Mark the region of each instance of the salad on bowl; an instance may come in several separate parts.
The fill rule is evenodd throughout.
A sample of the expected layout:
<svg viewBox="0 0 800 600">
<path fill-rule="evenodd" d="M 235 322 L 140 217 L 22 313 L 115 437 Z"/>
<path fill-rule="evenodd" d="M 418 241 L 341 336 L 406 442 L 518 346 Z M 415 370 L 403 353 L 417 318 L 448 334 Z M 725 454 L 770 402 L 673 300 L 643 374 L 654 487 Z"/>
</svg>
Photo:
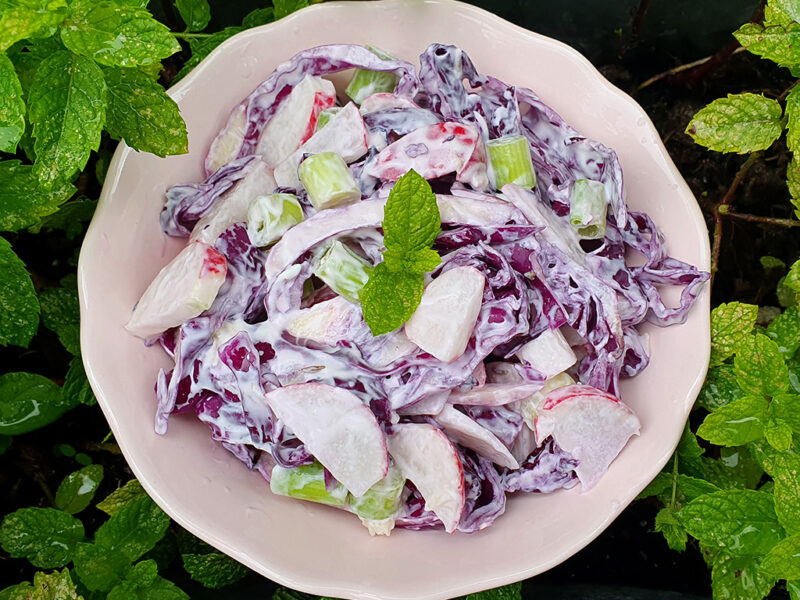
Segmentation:
<svg viewBox="0 0 800 600">
<path fill-rule="evenodd" d="M 466 53 L 454 46 L 433 44 L 420 56 L 420 69 L 368 46 L 337 44 L 305 49 L 280 66 L 234 109 L 207 153 L 204 181 L 169 188 L 160 221 L 165 234 L 187 238 L 186 247 L 156 276 L 132 312 L 128 331 L 162 347 L 175 360 L 172 371 L 161 370 L 155 383 L 157 433 L 165 434 L 170 415 L 192 413 L 210 428 L 211 436 L 248 467 L 262 474 L 274 494 L 325 504 L 355 513 L 372 534 L 388 534 L 395 528 L 474 532 L 490 526 L 505 510 L 507 493 L 546 493 L 579 485 L 584 492 L 595 485 L 641 424 L 619 396 L 619 378 L 635 376 L 649 365 L 648 340 L 636 327 L 646 321 L 664 326 L 683 322 L 709 274 L 667 255 L 665 239 L 647 214 L 627 210 L 620 165 L 614 151 L 579 134 L 531 91 L 478 73 Z M 355 73 L 341 95 L 325 76 L 351 68 Z M 679 306 L 667 306 L 661 297 L 664 286 L 681 286 Z"/>
</svg>

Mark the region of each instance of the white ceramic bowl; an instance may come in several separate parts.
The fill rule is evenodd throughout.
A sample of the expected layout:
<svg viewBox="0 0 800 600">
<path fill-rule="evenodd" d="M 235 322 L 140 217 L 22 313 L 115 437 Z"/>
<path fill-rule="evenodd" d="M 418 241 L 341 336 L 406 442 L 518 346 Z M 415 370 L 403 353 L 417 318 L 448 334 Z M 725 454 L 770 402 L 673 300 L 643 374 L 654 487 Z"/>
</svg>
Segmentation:
<svg viewBox="0 0 800 600">
<path fill-rule="evenodd" d="M 148 348 L 122 328 L 133 306 L 154 275 L 186 242 L 163 235 L 157 222 L 166 189 L 173 184 L 201 180 L 203 156 L 231 109 L 279 64 L 304 48 L 329 43 L 372 43 L 416 64 L 416 58 L 431 42 L 454 43 L 467 51 L 480 72 L 531 88 L 579 131 L 617 150 L 623 168 L 629 206 L 649 213 L 667 236 L 671 255 L 707 270 L 709 266 L 708 235 L 695 199 L 672 163 L 648 117 L 632 99 L 608 83 L 582 56 L 563 44 L 514 26 L 481 9 L 448 0 L 385 0 L 314 5 L 273 24 L 246 31 L 225 42 L 171 91 L 188 125 L 190 154 L 163 159 L 133 151 L 122 143 L 112 161 L 103 192 L 81 252 L 79 268 L 82 355 L 92 387 L 131 468 L 155 501 L 184 528 L 272 580 L 307 592 L 348 598 L 415 599 L 448 598 L 524 579 L 552 567 L 584 547 L 606 527 L 660 470 L 672 453 L 704 377 L 709 354 L 709 297 L 704 291 L 685 324 L 667 328 L 644 326 L 651 336 L 652 362 L 643 374 L 622 384 L 622 398 L 639 413 L 642 435 L 632 440 L 596 487 L 584 495 L 577 489 L 550 494 L 510 497 L 506 513 L 490 528 L 473 535 L 396 531 L 389 537 L 371 538 L 351 514 L 272 495 L 260 475 L 249 471 L 210 438 L 207 427 L 192 417 L 172 418 L 167 436 L 154 434 L 154 383 L 157 370 L 170 362 L 158 346 Z"/>
</svg>

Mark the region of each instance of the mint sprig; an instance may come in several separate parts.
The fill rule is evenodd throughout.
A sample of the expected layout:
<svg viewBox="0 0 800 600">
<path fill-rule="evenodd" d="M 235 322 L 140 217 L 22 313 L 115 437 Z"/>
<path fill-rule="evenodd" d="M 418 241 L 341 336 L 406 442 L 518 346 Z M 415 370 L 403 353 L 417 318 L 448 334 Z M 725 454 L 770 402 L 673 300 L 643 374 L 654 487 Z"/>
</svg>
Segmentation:
<svg viewBox="0 0 800 600">
<path fill-rule="evenodd" d="M 441 231 L 441 221 L 435 195 L 427 181 L 412 169 L 400 177 L 391 191 L 384 210 L 383 228 L 386 250 L 383 256 L 384 262 L 377 265 L 360 294 L 363 316 L 372 333 L 376 336 L 390 332 L 403 325 L 413 314 L 421 300 L 424 289 L 424 274 L 436 268 L 441 262 L 440 255 L 430 248 Z"/>
</svg>

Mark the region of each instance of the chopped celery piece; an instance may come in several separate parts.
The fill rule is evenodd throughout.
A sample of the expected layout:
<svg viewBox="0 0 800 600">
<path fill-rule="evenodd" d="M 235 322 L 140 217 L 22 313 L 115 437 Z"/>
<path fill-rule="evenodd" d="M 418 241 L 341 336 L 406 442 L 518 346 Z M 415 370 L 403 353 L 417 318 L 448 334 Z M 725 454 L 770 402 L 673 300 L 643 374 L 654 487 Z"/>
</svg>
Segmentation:
<svg viewBox="0 0 800 600">
<path fill-rule="evenodd" d="M 402 493 L 405 483 L 405 479 L 398 468 L 393 465 L 389 469 L 387 475 L 375 484 L 359 499 L 349 495 L 349 503 L 351 508 L 358 516 L 368 520 L 379 520 L 386 519 L 394 515 L 398 510 Z"/>
<path fill-rule="evenodd" d="M 301 163 L 298 170 L 298 175 L 304 186 L 313 205 L 319 210 L 351 203 L 361 199 L 361 190 L 349 170 L 347 165 L 339 155 L 333 152 L 326 152 L 309 156 Z"/>
<path fill-rule="evenodd" d="M 397 76 L 390 72 L 374 71 L 363 69 L 356 69 L 355 73 L 353 77 L 344 92 L 359 106 L 367 97 L 376 93 L 389 93 L 394 91 L 398 81 Z M 374 47 L 366 46 L 369 50 L 380 58 L 386 60 L 394 60 L 394 57 Z"/>
<path fill-rule="evenodd" d="M 348 492 L 340 483 L 331 492 L 326 489 L 324 478 L 324 468 L 317 461 L 312 464 L 287 469 L 279 465 L 274 466 L 271 474 L 270 487 L 273 493 L 294 498 L 340 507 L 345 506 Z"/>
<path fill-rule="evenodd" d="M 247 210 L 247 222 L 248 234 L 252 243 L 257 246 L 264 247 L 280 239 L 286 231 L 303 220 L 303 212 L 300 204 L 294 195 L 283 193 L 261 195 L 252 200 Z"/>
<path fill-rule="evenodd" d="M 319 113 L 316 124 L 315 128 L 315 132 L 318 131 L 326 125 L 334 115 L 340 111 L 342 107 L 332 107 L 323 110 Z"/>
<path fill-rule="evenodd" d="M 359 303 L 359 292 L 366 285 L 373 267 L 367 261 L 356 254 L 341 241 L 335 240 L 314 265 L 314 274 L 338 294 L 353 303 Z"/>
<path fill-rule="evenodd" d="M 569 222 L 576 230 L 579 236 L 586 239 L 596 239 L 605 237 L 607 205 L 604 186 L 601 182 L 587 179 L 581 179 L 574 182 L 571 192 Z"/>
<path fill-rule="evenodd" d="M 508 183 L 512 183 L 524 188 L 533 188 L 537 183 L 527 139 L 519 134 L 514 136 L 506 136 L 488 141 L 487 145 L 491 166 L 493 170 L 495 179 L 495 185 L 498 190 Z"/>
</svg>

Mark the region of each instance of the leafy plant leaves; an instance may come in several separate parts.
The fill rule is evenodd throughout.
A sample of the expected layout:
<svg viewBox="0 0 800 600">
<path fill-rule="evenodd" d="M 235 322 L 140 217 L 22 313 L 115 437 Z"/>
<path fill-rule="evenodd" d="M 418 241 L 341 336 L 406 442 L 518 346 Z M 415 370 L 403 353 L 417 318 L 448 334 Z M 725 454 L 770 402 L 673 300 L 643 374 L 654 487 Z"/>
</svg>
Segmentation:
<svg viewBox="0 0 800 600">
<path fill-rule="evenodd" d="M 361 291 L 360 296 L 365 319 L 374 335 L 379 335 L 395 330 L 408 320 L 417 308 L 424 290 L 424 277 L 418 274 L 402 272 L 391 272 L 383 261 L 374 268 L 367 283 Z"/>
<path fill-rule="evenodd" d="M 698 404 L 707 410 L 711 411 L 726 405 L 733 401 L 742 397 L 746 394 L 740 388 L 736 379 L 736 374 L 733 365 L 723 364 L 709 369 L 704 383 L 697 400 Z"/>
<path fill-rule="evenodd" d="M 51 288 L 42 292 L 39 297 L 41 308 L 42 323 L 49 329 L 55 332 L 66 350 L 75 356 L 80 355 L 80 315 L 77 289 L 59 288 Z"/>
<path fill-rule="evenodd" d="M 763 569 L 776 578 L 790 580 L 795 580 L 800 579 L 800 535 L 795 535 L 786 538 L 777 543 L 769 552 L 765 557 L 763 561 Z"/>
<path fill-rule="evenodd" d="M 65 17 L 67 10 L 67 0 L 8 0 L 0 5 L 0 51 L 5 51 L 15 43 L 26 38 L 43 36 L 48 37 L 54 33 L 58 25 Z"/>
<path fill-rule="evenodd" d="M 744 396 L 722 407 L 707 415 L 697 432 L 698 436 L 718 445 L 729 446 L 739 446 L 761 438 L 764 434 L 764 429 L 767 419 L 767 410 L 769 405 L 766 399 L 756 396 Z"/>
<path fill-rule="evenodd" d="M 218 589 L 230 585 L 243 578 L 249 573 L 249 569 L 228 556 L 215 552 L 205 554 L 182 554 L 184 567 L 192 579 L 211 589 Z"/>
<path fill-rule="evenodd" d="M 123 140 L 135 149 L 163 156 L 186 153 L 188 149 L 188 140 L 186 126 L 179 112 L 178 106 L 166 93 L 162 87 L 140 71 L 129 69 L 108 69 L 105 71 L 108 91 L 107 130 L 112 137 Z"/>
<path fill-rule="evenodd" d="M 143 554 L 152 549 L 164 535 L 171 519 L 148 497 L 144 496 L 129 501 L 116 512 L 107 522 L 100 526 L 95 535 L 95 542 L 100 545 L 120 552 L 126 556 L 132 561 L 140 558 Z"/>
<path fill-rule="evenodd" d="M 17 256 L 13 251 L 10 244 L 0 236 L 0 345 L 12 344 L 25 347 L 30 343 L 38 328 L 40 307 L 34 291 L 33 284 L 23 262 Z"/>
<path fill-rule="evenodd" d="M 800 39 L 800 26 L 796 23 L 790 23 L 784 26 L 778 25 L 764 27 L 754 23 L 747 23 L 733 34 L 739 43 L 752 53 L 774 62 L 781 66 L 790 67 L 800 63 L 800 50 L 798 46 Z"/>
<path fill-rule="evenodd" d="M 138 480 L 132 479 L 124 485 L 113 492 L 102 501 L 97 504 L 97 508 L 110 516 L 114 516 L 117 512 L 131 501 L 138 498 L 146 497 L 147 495 Z"/>
<path fill-rule="evenodd" d="M 104 471 L 101 465 L 92 464 L 72 473 L 65 478 L 58 488 L 55 497 L 55 504 L 56 508 L 75 515 L 88 507 L 103 478 Z"/>
<path fill-rule="evenodd" d="M 78 543 L 75 549 L 73 557 L 75 570 L 82 584 L 92 591 L 108 591 L 123 580 L 131 565 L 131 561 L 122 553 L 96 544 L 88 543 Z"/>
<path fill-rule="evenodd" d="M 85 373 L 85 371 L 80 357 L 76 357 L 71 360 L 62 390 L 66 400 L 71 405 L 85 404 L 91 407 L 97 403 Z"/>
<path fill-rule="evenodd" d="M 723 551 L 716 556 L 712 564 L 712 583 L 714 600 L 760 600 L 768 595 L 775 583 L 776 578 L 768 574 L 762 566 L 762 557 L 756 556 L 736 556 L 731 553 Z"/>
<path fill-rule="evenodd" d="M 29 115 L 33 128 L 36 158 L 34 173 L 44 185 L 50 186 L 59 180 L 71 177 L 75 172 L 85 167 L 90 151 L 98 148 L 103 124 L 105 120 L 106 86 L 101 69 L 91 60 L 65 51 L 60 51 L 45 59 L 40 66 L 29 94 Z"/>
<path fill-rule="evenodd" d="M 711 333 L 712 339 L 710 364 L 714 366 L 722 364 L 725 360 L 734 354 L 738 345 L 748 337 L 756 322 L 758 306 L 736 302 L 726 303 L 721 304 L 712 311 L 711 322 Z"/>
<path fill-rule="evenodd" d="M 157 564 L 151 560 L 138 562 L 128 573 L 124 581 L 113 588 L 107 596 L 107 600 L 188 600 L 189 596 L 172 583 L 157 575 Z"/>
<path fill-rule="evenodd" d="M 22 372 L 12 372 L 0 376 L 0 435 L 20 435 L 50 424 L 75 405 L 65 398 L 60 387 L 50 379 L 37 374 Z"/>
<path fill-rule="evenodd" d="M 800 456 L 784 453 L 778 453 L 773 460 L 772 474 L 775 484 L 774 493 L 775 509 L 780 523 L 790 535 L 800 533 Z"/>
<path fill-rule="evenodd" d="M 75 190 L 74 186 L 66 182 L 57 182 L 49 189 L 43 188 L 34 174 L 32 165 L 23 165 L 17 160 L 0 161 L 0 231 L 15 231 L 39 222 L 41 219 L 58 211 L 60 206 L 72 196 Z"/>
<path fill-rule="evenodd" d="M 25 106 L 22 96 L 22 88 L 13 64 L 5 54 L 0 54 L 0 151 L 8 153 L 15 153 L 19 141 L 25 129 Z"/>
<path fill-rule="evenodd" d="M 748 153 L 768 148 L 780 135 L 783 129 L 781 121 L 782 110 L 778 102 L 760 95 L 749 93 L 742 94 L 730 94 L 725 98 L 717 99 L 697 113 L 687 127 L 686 131 L 697 143 L 715 151 L 724 152 Z"/>
<path fill-rule="evenodd" d="M 280 19 L 296 11 L 309 5 L 309 0 L 273 0 L 275 19 Z"/>
<path fill-rule="evenodd" d="M 748 393 L 765 396 L 773 396 L 786 391 L 789 387 L 788 376 L 788 370 L 783 356 L 777 344 L 764 334 L 759 333 L 747 338 L 740 344 L 734 362 L 737 380 L 742 390 Z"/>
<path fill-rule="evenodd" d="M 50 508 L 40 508 L 33 507 L 20 509 L 6 516 L 0 527 L 0 546 L 14 558 L 26 558 L 35 566 L 45 569 L 64 566 L 72 559 L 72 553 L 76 544 L 84 539 L 84 528 L 81 522 L 66 512 Z"/>
<path fill-rule="evenodd" d="M 180 46 L 167 27 L 155 20 L 147 10 L 133 6 L 121 5 L 111 1 L 100 2 L 81 0 L 73 5 L 70 16 L 63 24 L 60 31 L 61 38 L 65 46 L 74 53 L 91 59 L 102 65 L 122 67 L 146 67 L 181 50 Z"/>
<path fill-rule="evenodd" d="M 210 6 L 207 0 L 176 0 L 175 3 L 181 17 L 186 25 L 186 31 L 201 31 L 207 26 L 211 18 Z"/>
</svg>

